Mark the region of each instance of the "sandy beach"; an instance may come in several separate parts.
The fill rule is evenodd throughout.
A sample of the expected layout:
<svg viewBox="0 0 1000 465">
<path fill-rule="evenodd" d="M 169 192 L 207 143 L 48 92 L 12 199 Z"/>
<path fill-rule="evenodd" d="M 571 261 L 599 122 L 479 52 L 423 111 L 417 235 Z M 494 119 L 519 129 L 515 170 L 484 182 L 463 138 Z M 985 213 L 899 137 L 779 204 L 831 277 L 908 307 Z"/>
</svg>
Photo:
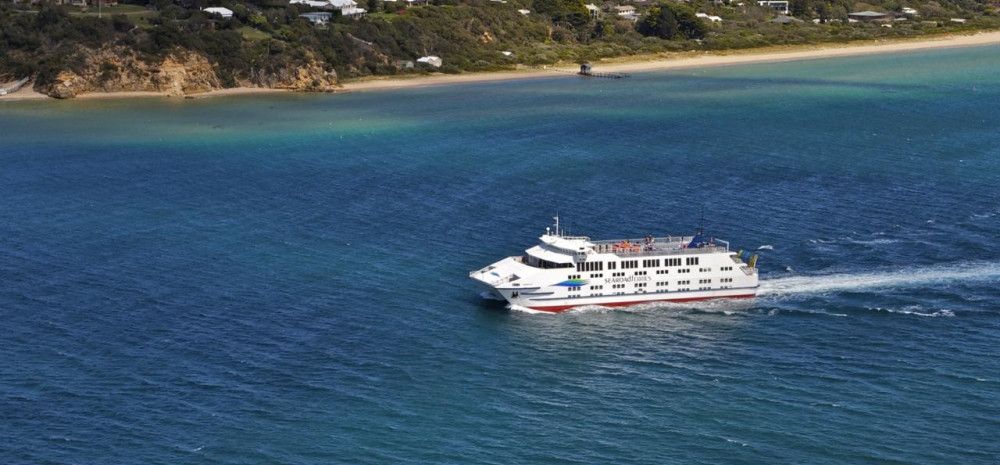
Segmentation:
<svg viewBox="0 0 1000 465">
<path fill-rule="evenodd" d="M 742 50 L 702 52 L 689 52 L 612 58 L 593 62 L 594 72 L 640 72 L 772 62 L 821 59 L 839 57 L 903 52 L 934 49 L 1000 44 L 1000 30 L 964 35 L 953 35 L 884 41 L 864 41 L 836 44 L 781 46 Z M 537 78 L 572 73 L 578 69 L 575 64 L 567 63 L 540 68 L 535 67 L 506 71 L 449 75 L 381 76 L 343 82 L 338 92 L 352 92 L 482 82 Z M 98 92 L 80 95 L 79 99 L 133 98 L 145 97 L 200 98 L 224 96 L 278 93 L 291 91 L 279 89 L 241 87 L 180 96 L 162 92 Z M 15 93 L 0 97 L 0 101 L 46 100 L 52 98 L 26 87 Z"/>
</svg>

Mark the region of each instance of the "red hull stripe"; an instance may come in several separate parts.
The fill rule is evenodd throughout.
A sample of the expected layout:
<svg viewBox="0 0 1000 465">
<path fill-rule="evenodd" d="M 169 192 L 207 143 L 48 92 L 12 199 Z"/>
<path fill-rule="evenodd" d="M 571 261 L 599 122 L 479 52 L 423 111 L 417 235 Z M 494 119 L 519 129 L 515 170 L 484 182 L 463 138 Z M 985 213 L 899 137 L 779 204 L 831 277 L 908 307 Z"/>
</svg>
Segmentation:
<svg viewBox="0 0 1000 465">
<path fill-rule="evenodd" d="M 615 302 L 599 304 L 584 304 L 587 305 L 593 305 L 605 307 L 623 307 L 640 304 L 662 302 L 673 302 L 678 303 L 719 299 L 743 299 L 755 297 L 755 294 L 744 294 L 746 295 L 723 296 L 700 297 L 671 299 L 659 299 L 651 300 L 631 301 Z M 557 306 L 527 307 L 533 310 L 543 311 L 556 313 L 585 305 L 561 305 Z"/>
</svg>

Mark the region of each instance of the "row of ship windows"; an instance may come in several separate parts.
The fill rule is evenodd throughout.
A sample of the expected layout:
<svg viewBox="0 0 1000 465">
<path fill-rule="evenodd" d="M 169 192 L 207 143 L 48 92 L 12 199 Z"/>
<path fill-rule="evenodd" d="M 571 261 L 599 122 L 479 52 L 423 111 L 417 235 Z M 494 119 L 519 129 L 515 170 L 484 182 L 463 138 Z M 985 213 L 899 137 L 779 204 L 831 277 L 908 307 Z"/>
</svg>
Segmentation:
<svg viewBox="0 0 1000 465">
<path fill-rule="evenodd" d="M 654 287 L 666 287 L 670 285 L 668 281 L 654 282 Z M 675 285 L 681 286 L 690 285 L 692 281 L 688 280 L 678 280 Z M 627 284 L 612 284 L 610 289 L 624 289 Z M 710 284 L 714 281 L 711 279 L 703 279 L 698 280 L 698 284 Z M 733 278 L 721 278 L 718 283 L 733 283 Z M 593 285 L 588 287 L 591 290 L 602 290 L 604 285 Z M 634 288 L 646 288 L 648 283 L 634 283 Z M 566 288 L 571 292 L 576 291 L 580 291 L 582 287 L 575 286 Z M 701 289 L 709 289 L 711 288 L 702 287 Z"/>
<path fill-rule="evenodd" d="M 613 272 L 610 277 L 622 277 L 626 276 L 627 272 Z M 656 275 L 661 275 L 669 274 L 670 270 L 664 269 L 654 271 Z M 646 270 L 633 272 L 633 275 L 638 276 L 645 276 L 648 272 Z M 604 276 L 603 273 L 593 273 L 589 275 L 592 278 L 600 278 Z M 690 273 L 692 269 L 681 269 L 675 271 L 681 274 Z M 719 271 L 732 271 L 734 267 L 720 267 Z M 698 272 L 711 272 L 712 268 L 699 268 Z M 579 279 L 580 275 L 570 275 L 568 279 Z"/>
<path fill-rule="evenodd" d="M 709 284 L 713 282 L 713 279 L 709 278 L 707 279 L 702 279 L 698 280 L 698 284 Z M 719 283 L 729 283 L 733 282 L 733 278 L 720 278 Z M 687 284 L 691 282 L 688 280 L 682 280 L 677 282 L 680 284 Z M 602 287 L 601 285 L 591 285 L 590 289 L 598 289 Z M 579 279 L 579 275 L 570 275 L 568 279 Z M 624 276 L 624 273 L 612 273 L 614 277 Z M 568 288 L 571 290 L 578 290 L 581 286 L 573 286 Z M 667 285 L 667 280 L 662 282 L 657 282 L 656 285 Z M 635 287 L 644 287 L 645 283 L 636 283 Z M 636 275 L 644 274 L 646 272 L 637 272 Z M 624 284 L 614 286 L 619 286 L 624 287 Z"/>
<path fill-rule="evenodd" d="M 626 295 L 627 293 L 623 291 L 618 291 L 606 294 L 602 292 L 596 292 L 589 295 L 591 297 L 598 297 L 614 295 Z M 634 293 L 646 293 L 650 292 L 655 293 L 666 293 L 670 291 L 664 289 L 660 289 L 653 291 L 647 291 L 644 289 L 637 289 Z M 696 290 L 713 290 L 712 286 L 702 286 Z M 683 288 L 679 288 L 675 291 L 683 292 L 692 290 L 689 288 L 685 287 Z M 569 294 L 568 298 L 576 298 L 580 297 L 580 294 Z M 732 288 L 729 286 L 720 286 L 714 289 L 727 289 Z"/>
<path fill-rule="evenodd" d="M 642 268 L 671 267 L 682 266 L 682 258 L 670 258 L 668 259 L 648 259 L 642 260 Z M 580 272 L 605 271 L 605 262 L 581 262 L 576 264 L 576 270 Z M 639 260 L 624 260 L 620 262 L 607 262 L 607 270 L 624 269 L 632 269 L 639 268 Z M 699 257 L 686 257 L 684 260 L 684 265 L 689 266 L 697 266 L 699 263 Z"/>
<path fill-rule="evenodd" d="M 625 272 L 613 272 L 610 277 L 625 277 L 627 273 Z M 633 276 L 645 276 L 649 273 L 644 270 L 640 271 L 633 272 Z M 669 274 L 669 270 L 656 270 L 655 274 L 660 275 Z M 591 274 L 590 277 L 593 278 L 598 278 L 603 277 L 603 273 L 599 274 Z M 690 269 L 681 269 L 676 271 L 679 273 L 690 273 Z M 579 278 L 579 275 L 570 275 L 568 279 L 574 279 Z M 710 271 L 710 269 L 702 269 L 702 271 Z"/>
</svg>

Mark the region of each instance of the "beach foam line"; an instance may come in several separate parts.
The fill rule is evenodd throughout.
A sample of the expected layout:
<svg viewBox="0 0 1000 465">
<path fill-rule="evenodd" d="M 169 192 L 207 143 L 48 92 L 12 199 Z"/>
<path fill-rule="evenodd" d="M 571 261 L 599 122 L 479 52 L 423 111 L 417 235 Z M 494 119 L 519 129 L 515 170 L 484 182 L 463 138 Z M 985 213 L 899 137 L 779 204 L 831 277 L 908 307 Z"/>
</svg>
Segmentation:
<svg viewBox="0 0 1000 465">
<path fill-rule="evenodd" d="M 965 263 L 904 268 L 873 272 L 799 276 L 761 280 L 757 296 L 776 296 L 829 293 L 829 292 L 894 288 L 899 289 L 941 285 L 959 282 L 981 282 L 1000 281 L 1000 263 L 992 262 L 969 262 Z"/>
</svg>

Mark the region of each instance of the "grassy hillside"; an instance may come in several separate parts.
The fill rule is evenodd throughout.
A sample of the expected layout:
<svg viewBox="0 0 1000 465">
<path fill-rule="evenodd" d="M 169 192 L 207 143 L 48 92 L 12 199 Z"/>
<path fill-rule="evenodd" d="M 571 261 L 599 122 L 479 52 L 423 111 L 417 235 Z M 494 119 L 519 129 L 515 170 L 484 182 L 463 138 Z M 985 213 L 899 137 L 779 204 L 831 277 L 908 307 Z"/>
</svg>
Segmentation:
<svg viewBox="0 0 1000 465">
<path fill-rule="evenodd" d="M 652 10 L 657 16 L 641 18 L 637 23 L 617 16 L 611 6 L 627 3 L 596 4 L 604 10 L 596 19 L 587 14 L 580 0 L 509 0 L 505 3 L 482 0 L 436 0 L 427 5 L 404 7 L 401 2 L 359 0 L 372 13 L 361 19 L 336 18 L 327 26 L 316 26 L 298 16 L 312 9 L 280 0 L 253 0 L 249 2 L 206 0 L 157 0 L 104 8 L 99 19 L 93 9 L 51 5 L 0 4 L 0 77 L 37 76 L 36 83 L 52 82 L 61 71 L 94 72 L 85 64 L 95 50 L 111 47 L 126 49 L 151 63 L 179 50 L 193 51 L 208 58 L 224 87 L 245 83 L 267 85 L 265 75 L 311 63 L 336 72 L 340 79 L 378 74 L 479 71 L 511 68 L 518 64 L 532 65 L 666 51 L 731 49 L 771 45 L 813 43 L 899 37 L 1000 27 L 1000 16 L 992 4 L 967 0 L 906 2 L 898 0 L 864 2 L 845 0 L 793 0 L 791 9 L 804 23 L 774 24 L 775 11 L 749 1 L 724 5 L 700 1 L 637 5 L 640 16 Z M 904 7 L 917 8 L 920 14 L 886 25 L 848 22 L 847 12 L 862 10 L 901 12 Z M 421 65 L 410 68 L 406 63 L 425 55 L 439 55 L 445 63 L 438 71 Z M 694 25 L 699 32 L 676 33 L 690 30 L 694 11 L 720 16 L 723 21 Z M 200 11 L 204 6 L 225 6 L 235 11 L 234 18 L 224 20 Z M 112 78 L 116 64 L 100 68 Z M 520 14 L 517 9 L 531 9 L 531 15 Z M 952 22 L 951 18 L 966 18 L 966 23 Z M 678 30 L 671 21 L 680 21 Z"/>
</svg>

